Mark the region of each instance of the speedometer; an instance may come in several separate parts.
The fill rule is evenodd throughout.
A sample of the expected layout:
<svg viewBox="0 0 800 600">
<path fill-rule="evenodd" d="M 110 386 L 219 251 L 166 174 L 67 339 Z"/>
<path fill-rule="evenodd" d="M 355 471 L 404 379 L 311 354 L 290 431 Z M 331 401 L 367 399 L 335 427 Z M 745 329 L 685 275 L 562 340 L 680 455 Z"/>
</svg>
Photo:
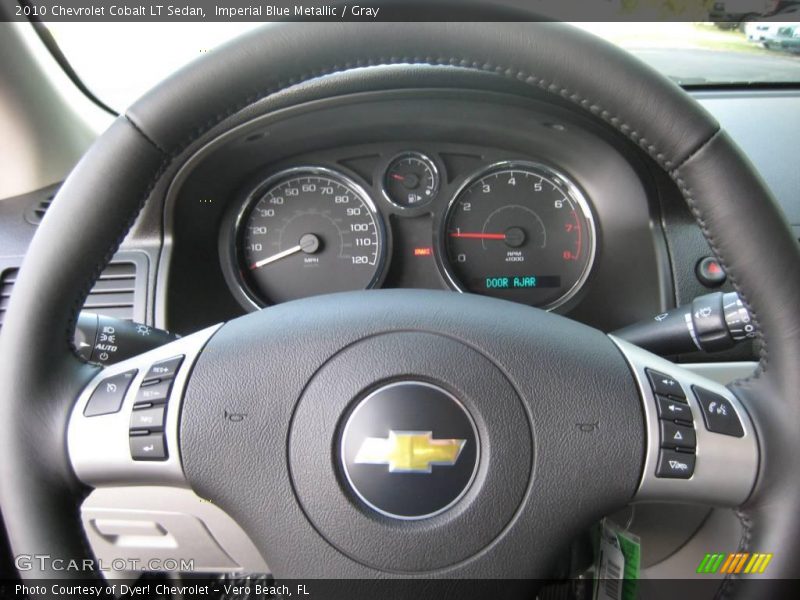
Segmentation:
<svg viewBox="0 0 800 600">
<path fill-rule="evenodd" d="M 492 166 L 467 181 L 451 203 L 444 221 L 442 236 L 442 267 L 450 283 L 455 289 L 511 300 L 549 309 L 561 305 L 576 294 L 588 277 L 595 255 L 595 229 L 589 205 L 575 184 L 549 167 L 532 163 L 501 163 Z"/>
<path fill-rule="evenodd" d="M 261 306 L 319 294 L 370 288 L 379 283 L 384 261 L 384 228 L 368 195 L 353 181 L 340 173 L 320 167 L 301 167 L 280 172 L 266 180 L 250 195 L 235 223 L 236 261 L 242 289 L 253 304 Z"/>
</svg>

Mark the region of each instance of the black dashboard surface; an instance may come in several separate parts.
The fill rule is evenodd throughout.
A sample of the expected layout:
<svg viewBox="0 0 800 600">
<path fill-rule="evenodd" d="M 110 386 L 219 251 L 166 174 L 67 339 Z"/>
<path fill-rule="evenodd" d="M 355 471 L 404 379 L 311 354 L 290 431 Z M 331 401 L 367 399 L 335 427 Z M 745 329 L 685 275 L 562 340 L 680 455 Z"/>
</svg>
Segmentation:
<svg viewBox="0 0 800 600">
<path fill-rule="evenodd" d="M 555 310 L 604 330 L 613 330 L 710 291 L 695 276 L 695 264 L 712 253 L 671 180 L 636 148 L 602 125 L 561 105 L 508 94 L 462 90 L 407 89 L 337 97 L 250 119 L 207 145 L 179 172 L 170 190 L 152 201 L 124 243 L 122 252 L 138 252 L 133 318 L 186 333 L 236 316 L 249 309 L 238 300 L 230 282 L 231 261 L 220 248 L 226 232 L 226 215 L 240 207 L 248 185 L 282 169 L 308 164 L 331 168 L 350 177 L 366 190 L 386 228 L 387 260 L 380 287 L 450 288 L 440 266 L 441 248 L 436 242 L 444 213 L 459 187 L 477 171 L 499 161 L 531 161 L 555 168 L 575 182 L 589 201 L 596 226 L 597 254 L 588 279 L 573 300 Z M 693 93 L 719 120 L 758 167 L 800 238 L 800 172 L 794 168 L 795 132 L 800 125 L 800 95 L 794 90 L 719 90 Z M 0 270 L 8 290 L 37 224 L 57 186 L 0 201 Z M 406 210 L 386 200 L 381 179 L 389 159 L 405 151 L 425 152 L 441 168 L 442 184 L 433 202 Z M 749 346 L 730 354 L 685 356 L 685 360 L 752 359 L 753 353 Z"/>
<path fill-rule="evenodd" d="M 238 301 L 232 272 L 237 266 L 230 256 L 230 214 L 241 209 L 247 192 L 257 182 L 284 169 L 310 165 L 338 171 L 359 184 L 368 193 L 387 232 L 388 262 L 381 287 L 450 288 L 441 265 L 446 258 L 439 240 L 447 207 L 475 173 L 496 163 L 522 161 L 546 165 L 568 176 L 584 193 L 595 219 L 597 246 L 594 265 L 584 286 L 572 301 L 556 309 L 607 331 L 660 311 L 672 298 L 665 239 L 658 225 L 660 195 L 650 167 L 634 148 L 599 126 L 561 107 L 504 95 L 469 92 L 407 90 L 357 95 L 304 105 L 280 115 L 259 118 L 207 146 L 189 162 L 171 190 L 165 207 L 172 245 L 162 257 L 162 266 L 168 266 L 168 322 L 179 331 L 190 330 L 241 314 L 247 304 Z M 400 207 L 383 194 L 383 173 L 393 157 L 408 151 L 422 152 L 440 166 L 442 182 L 434 199 L 421 207 Z"/>
</svg>

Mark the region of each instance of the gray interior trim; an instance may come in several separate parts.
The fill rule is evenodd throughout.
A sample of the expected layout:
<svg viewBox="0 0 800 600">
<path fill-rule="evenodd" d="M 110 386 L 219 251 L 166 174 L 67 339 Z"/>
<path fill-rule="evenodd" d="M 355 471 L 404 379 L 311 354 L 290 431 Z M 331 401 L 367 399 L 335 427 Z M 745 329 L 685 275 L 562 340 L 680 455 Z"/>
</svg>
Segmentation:
<svg viewBox="0 0 800 600">
<path fill-rule="evenodd" d="M 681 363 L 680 367 L 724 385 L 726 385 L 738 379 L 742 379 L 752 375 L 759 364 L 753 361 L 738 361 L 736 362 L 702 363 Z"/>
<path fill-rule="evenodd" d="M 117 567 L 133 565 L 135 560 L 143 568 L 170 565 L 166 561 L 192 561 L 193 572 L 257 574 L 269 573 L 269 568 L 256 547 L 235 520 L 218 507 L 187 489 L 166 486 L 104 487 L 93 491 L 81 506 L 81 517 L 88 540 L 96 557 L 110 569 L 102 571 L 107 579 L 135 577 L 139 574 Z"/>
<path fill-rule="evenodd" d="M 178 440 L 178 428 L 183 392 L 197 355 L 220 326 L 214 326 L 124 362 L 105 368 L 89 384 L 73 409 L 68 434 L 68 447 L 73 468 L 83 482 L 96 488 L 81 505 L 81 518 L 87 538 L 95 555 L 103 566 L 102 575 L 110 579 L 136 576 L 139 569 L 156 570 L 183 569 L 195 572 L 268 573 L 269 569 L 258 551 L 241 527 L 225 512 L 188 489 L 182 470 Z M 168 453 L 167 461 L 132 461 L 128 444 L 132 409 L 140 384 L 152 364 L 179 355 L 186 357 L 176 375 L 168 401 L 165 434 Z M 113 414 L 85 417 L 83 411 L 95 388 L 103 379 L 133 369 L 138 371 L 126 394 L 121 410 Z"/>
<path fill-rule="evenodd" d="M 747 500 L 753 490 L 758 472 L 759 449 L 753 424 L 739 400 L 724 386 L 613 336 L 609 336 L 617 345 L 628 360 L 644 400 L 647 436 L 647 450 L 641 483 L 634 501 L 662 501 L 693 502 L 717 506 L 739 507 Z M 647 367 L 675 378 L 683 387 L 692 416 L 697 440 L 696 461 L 693 475 L 687 479 L 667 479 L 654 476 L 660 451 L 660 423 L 656 408 L 656 400 L 645 371 Z M 705 426 L 700 406 L 691 389 L 694 384 L 724 397 L 734 408 L 745 431 L 741 438 L 710 432 Z"/>
<path fill-rule="evenodd" d="M 102 130 L 112 121 L 112 117 L 100 109 L 78 90 L 55 61 L 28 23 L 0 23 L 0 81 L 4 82 L 0 90 L 0 156 L 5 157 L 0 163 L 0 198 L 12 197 L 48 186 L 64 179 Z"/>
<path fill-rule="evenodd" d="M 180 412 L 184 389 L 195 360 L 207 342 L 220 326 L 216 325 L 136 357 L 107 367 L 99 372 L 87 386 L 72 410 L 68 430 L 69 459 L 78 478 L 89 486 L 98 487 L 111 485 L 162 484 L 186 487 L 179 451 L 178 434 Z M 168 453 L 167 461 L 134 461 L 130 456 L 129 433 L 132 410 L 139 387 L 152 364 L 179 355 L 186 357 L 175 377 L 167 404 L 166 424 L 164 429 Z M 107 378 L 134 369 L 138 371 L 126 393 L 121 410 L 112 414 L 84 417 L 84 409 L 96 387 Z"/>
</svg>

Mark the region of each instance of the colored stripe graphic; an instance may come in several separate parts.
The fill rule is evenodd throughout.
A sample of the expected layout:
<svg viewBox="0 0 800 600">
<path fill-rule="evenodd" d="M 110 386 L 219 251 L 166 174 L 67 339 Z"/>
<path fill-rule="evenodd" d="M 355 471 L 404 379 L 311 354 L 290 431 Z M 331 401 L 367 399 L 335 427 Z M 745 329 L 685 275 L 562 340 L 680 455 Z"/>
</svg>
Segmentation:
<svg viewBox="0 0 800 600">
<path fill-rule="evenodd" d="M 720 569 L 719 573 L 733 573 L 739 561 L 741 554 L 739 553 L 732 553 L 729 557 L 722 569 Z"/>
<path fill-rule="evenodd" d="M 703 559 L 699 565 L 696 571 L 698 573 L 705 573 L 706 571 L 707 565 L 711 557 L 711 554 L 706 553 Z"/>
<path fill-rule="evenodd" d="M 733 562 L 736 556 L 735 554 L 729 554 L 728 557 L 722 566 L 721 570 L 723 573 L 728 572 L 728 570 Z"/>
<path fill-rule="evenodd" d="M 703 571 L 705 573 L 709 573 L 713 572 L 714 567 L 719 558 L 720 554 L 711 554 L 707 563 Z"/>
<path fill-rule="evenodd" d="M 760 555 L 764 557 L 763 561 L 759 566 L 757 571 L 754 572 L 762 573 L 764 572 L 767 566 L 771 560 L 774 554 L 770 553 L 768 553 L 770 554 Z"/>
<path fill-rule="evenodd" d="M 752 574 L 763 573 L 774 555 L 770 553 L 730 553 L 726 554 L 722 553 L 706 553 L 696 570 L 697 573 L 706 574 L 713 574 L 717 573 L 724 574 Z"/>
<path fill-rule="evenodd" d="M 755 553 L 757 554 L 753 554 L 750 560 L 744 570 L 744 573 L 750 573 L 757 564 L 760 558 L 761 554 Z"/>
<path fill-rule="evenodd" d="M 745 553 L 741 554 L 739 559 L 736 563 L 736 566 L 734 571 L 732 568 L 731 572 L 735 573 L 739 573 L 742 569 L 746 560 L 749 556 L 749 553 Z"/>
<path fill-rule="evenodd" d="M 719 567 L 722 560 L 727 555 L 716 553 L 713 554 L 707 553 L 704 557 L 697 569 L 696 573 L 715 573 Z"/>
</svg>

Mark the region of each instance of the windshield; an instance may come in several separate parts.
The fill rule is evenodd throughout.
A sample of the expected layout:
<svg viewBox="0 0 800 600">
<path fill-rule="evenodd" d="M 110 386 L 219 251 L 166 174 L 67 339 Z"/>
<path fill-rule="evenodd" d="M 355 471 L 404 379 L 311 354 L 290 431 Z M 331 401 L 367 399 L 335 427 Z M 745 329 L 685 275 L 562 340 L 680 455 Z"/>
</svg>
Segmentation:
<svg viewBox="0 0 800 600">
<path fill-rule="evenodd" d="M 757 21 L 715 23 L 670 22 L 580 23 L 575 24 L 628 50 L 681 85 L 753 85 L 779 83 L 800 83 L 800 5 L 790 5 L 783 13 Z M 188 23 L 50 23 L 46 24 L 64 54 L 86 86 L 101 100 L 120 112 L 151 87 L 180 67 L 205 52 L 262 23 Z M 797 23 L 791 22 L 793 11 L 797 11 Z"/>
</svg>

